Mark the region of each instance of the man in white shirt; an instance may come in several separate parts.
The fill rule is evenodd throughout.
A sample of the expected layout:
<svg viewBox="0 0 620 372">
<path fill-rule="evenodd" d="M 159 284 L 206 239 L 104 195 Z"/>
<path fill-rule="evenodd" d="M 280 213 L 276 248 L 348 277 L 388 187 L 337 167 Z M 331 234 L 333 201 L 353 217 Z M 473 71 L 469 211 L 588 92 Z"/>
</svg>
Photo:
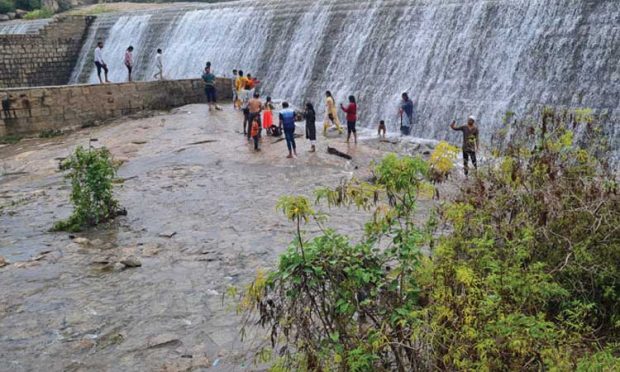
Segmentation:
<svg viewBox="0 0 620 372">
<path fill-rule="evenodd" d="M 162 51 L 161 49 L 157 49 L 156 60 L 156 67 L 157 71 L 155 75 L 153 77 L 156 79 L 163 80 L 163 66 L 162 55 Z"/>
<path fill-rule="evenodd" d="M 94 62 L 96 66 L 97 70 L 98 80 L 99 78 L 100 83 L 103 83 L 101 76 L 101 70 L 103 69 L 105 76 L 105 82 L 109 84 L 108 75 L 108 69 L 103 59 L 102 51 L 103 47 L 103 42 L 98 42 L 94 54 Z"/>
</svg>

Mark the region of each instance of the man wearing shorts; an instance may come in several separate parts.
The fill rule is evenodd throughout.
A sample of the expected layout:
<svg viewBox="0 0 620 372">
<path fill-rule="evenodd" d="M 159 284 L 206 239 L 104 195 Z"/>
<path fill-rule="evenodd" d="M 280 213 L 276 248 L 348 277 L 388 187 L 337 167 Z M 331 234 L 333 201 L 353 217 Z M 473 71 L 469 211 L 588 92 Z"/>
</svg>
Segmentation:
<svg viewBox="0 0 620 372">
<path fill-rule="evenodd" d="M 106 83 L 109 83 L 108 76 L 108 69 L 106 64 L 103 59 L 102 51 L 103 47 L 103 42 L 98 42 L 94 54 L 94 62 L 96 66 L 98 78 L 100 83 L 103 83 L 101 76 L 101 71 L 103 68 Z"/>
</svg>

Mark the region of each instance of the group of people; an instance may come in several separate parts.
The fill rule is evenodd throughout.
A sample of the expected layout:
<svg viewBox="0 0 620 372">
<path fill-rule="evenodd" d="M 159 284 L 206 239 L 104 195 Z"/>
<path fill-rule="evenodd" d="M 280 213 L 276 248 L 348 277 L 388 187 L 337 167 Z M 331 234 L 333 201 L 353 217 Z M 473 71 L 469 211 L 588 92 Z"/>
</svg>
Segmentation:
<svg viewBox="0 0 620 372">
<path fill-rule="evenodd" d="M 288 159 L 297 156 L 295 137 L 295 123 L 299 115 L 305 120 L 305 134 L 311 145 L 310 152 L 316 152 L 316 112 L 314 106 L 311 102 L 307 102 L 301 116 L 291 108 L 288 102 L 283 102 L 278 118 L 280 125 L 275 125 L 273 115 L 274 107 L 271 97 L 267 97 L 265 103 L 261 101 L 258 89 L 260 82 L 250 74 L 244 75 L 242 70 L 233 70 L 232 88 L 234 108 L 243 111 L 243 134 L 247 136 L 248 141 L 253 141 L 255 151 L 260 151 L 261 136 L 264 129 L 268 135 L 280 136 L 284 133 L 288 151 Z M 449 126 L 454 130 L 463 132 L 463 155 L 465 176 L 469 173 L 469 160 L 477 169 L 477 160 L 476 153 L 479 147 L 479 133 L 474 117 L 470 115 L 466 125 L 457 126 L 455 121 Z M 326 137 L 329 128 L 335 128 L 341 135 L 344 131 L 338 117 L 338 110 L 336 102 L 331 91 L 325 91 L 325 106 L 326 110 L 323 125 L 323 133 Z M 401 135 L 410 136 L 413 123 L 414 104 L 406 91 L 401 97 L 398 112 Z M 358 107 L 355 96 L 350 95 L 346 106 L 341 103 L 340 108 L 346 115 L 347 129 L 347 136 L 346 143 L 350 143 L 351 137 L 357 145 L 357 130 L 356 130 Z M 386 137 L 387 130 L 385 120 L 380 120 L 378 126 L 378 135 L 381 139 Z"/>
<path fill-rule="evenodd" d="M 103 49 L 104 45 L 103 42 L 99 41 L 94 52 L 94 62 L 97 72 L 97 76 L 100 83 L 110 83 L 108 78 L 109 68 L 103 57 Z M 134 62 L 133 55 L 134 47 L 130 46 L 126 49 L 123 61 L 128 73 L 128 81 L 132 82 L 132 74 L 134 67 Z M 164 80 L 163 69 L 163 50 L 158 48 L 155 55 L 155 66 L 156 72 L 153 77 L 155 79 Z M 104 79 L 102 79 L 101 73 L 104 72 Z"/>
<path fill-rule="evenodd" d="M 232 89 L 234 108 L 243 111 L 243 134 L 247 136 L 248 141 L 253 141 L 255 151 L 259 151 L 263 128 L 268 135 L 277 136 L 285 135 L 289 159 L 297 155 L 295 137 L 295 122 L 299 115 L 284 101 L 278 117 L 279 125 L 275 125 L 273 114 L 274 106 L 269 96 L 263 104 L 260 98 L 260 81 L 249 73 L 245 74 L 242 70 L 234 69 L 232 79 Z M 458 126 L 453 121 L 450 126 L 454 130 L 463 132 L 463 154 L 465 175 L 469 173 L 469 160 L 477 167 L 476 153 L 479 146 L 479 134 L 474 117 L 470 116 L 466 125 Z M 327 135 L 328 129 L 333 128 L 340 134 L 344 132 L 338 116 L 338 108 L 331 91 L 325 91 L 325 116 L 323 124 L 323 135 Z M 408 93 L 402 93 L 398 113 L 401 135 L 406 136 L 410 135 L 413 122 L 414 105 Z M 346 106 L 341 103 L 340 108 L 346 115 L 348 144 L 353 136 L 353 143 L 357 144 L 357 128 L 358 108 L 355 96 L 350 95 Z M 217 103 L 216 84 L 216 77 L 212 71 L 211 63 L 207 61 L 202 78 L 205 83 L 205 93 L 210 111 L 222 109 Z M 316 152 L 316 113 L 313 103 L 307 102 L 302 115 L 306 123 L 305 134 L 311 145 L 310 152 Z M 100 83 L 108 82 L 108 68 L 103 58 L 103 42 L 98 42 L 94 55 L 94 61 Z M 134 67 L 133 46 L 128 46 L 123 60 L 128 72 L 128 81 L 132 81 L 132 72 Z M 162 49 L 157 49 L 155 60 L 156 73 L 153 78 L 164 80 Z M 387 131 L 385 121 L 381 119 L 378 125 L 378 136 L 385 139 Z M 105 80 L 100 76 L 103 70 Z"/>
</svg>

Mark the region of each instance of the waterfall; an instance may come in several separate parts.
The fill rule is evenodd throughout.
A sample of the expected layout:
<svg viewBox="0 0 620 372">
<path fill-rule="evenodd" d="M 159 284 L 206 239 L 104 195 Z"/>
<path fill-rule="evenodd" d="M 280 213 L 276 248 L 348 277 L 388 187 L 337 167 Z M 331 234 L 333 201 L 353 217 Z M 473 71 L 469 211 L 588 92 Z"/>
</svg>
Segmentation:
<svg viewBox="0 0 620 372">
<path fill-rule="evenodd" d="M 189 9 L 144 11 L 131 14 L 102 14 L 82 52 L 90 62 L 78 64 L 74 73 L 77 82 L 96 82 L 92 61 L 95 40 L 105 40 L 104 55 L 110 66 L 112 81 L 121 81 L 127 76 L 122 61 L 124 51 L 130 44 L 135 47 L 136 79 L 151 80 L 154 72 L 154 55 L 157 48 L 163 49 L 164 73 L 167 78 L 199 77 L 206 60 L 212 61 L 217 75 L 229 76 L 234 67 L 249 72 L 264 82 L 262 92 L 300 105 L 309 99 L 322 109 L 324 91 L 330 89 L 340 103 L 350 94 L 358 96 L 361 126 L 374 128 L 380 119 L 387 120 L 389 129 L 396 130 L 398 121 L 396 113 L 400 94 L 408 90 L 416 106 L 413 134 L 422 137 L 458 140 L 458 135 L 446 129 L 452 118 L 462 122 L 471 114 L 478 116 L 483 138 L 489 138 L 492 131 L 501 127 L 505 112 L 527 113 L 544 105 L 587 107 L 607 111 L 611 121 L 607 128 L 614 148 L 618 149 L 620 103 L 620 1 L 614 0 L 422 0 L 250 0 L 198 6 Z"/>
</svg>

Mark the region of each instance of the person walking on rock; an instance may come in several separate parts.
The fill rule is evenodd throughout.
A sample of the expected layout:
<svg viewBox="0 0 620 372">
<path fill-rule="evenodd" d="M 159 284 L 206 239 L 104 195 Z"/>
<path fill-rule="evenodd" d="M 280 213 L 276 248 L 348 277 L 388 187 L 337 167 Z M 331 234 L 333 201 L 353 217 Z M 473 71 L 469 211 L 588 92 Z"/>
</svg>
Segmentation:
<svg viewBox="0 0 620 372">
<path fill-rule="evenodd" d="M 327 134 L 327 130 L 331 125 L 335 126 L 339 133 L 342 134 L 343 130 L 339 121 L 337 109 L 335 101 L 330 91 L 326 91 L 326 114 L 323 127 L 323 133 L 325 137 Z"/>
<path fill-rule="evenodd" d="M 108 76 L 108 68 L 103 58 L 103 42 L 98 42 L 96 48 L 94 52 L 94 61 L 97 71 L 97 75 L 100 83 L 104 83 L 101 77 L 101 71 L 104 70 L 105 83 L 109 83 Z"/>
<path fill-rule="evenodd" d="M 310 152 L 316 152 L 316 113 L 312 103 L 306 103 L 306 108 L 304 113 L 306 124 L 306 138 L 311 142 L 311 148 Z"/>
<path fill-rule="evenodd" d="M 254 93 L 253 98 L 249 101 L 248 105 L 249 113 L 249 122 L 252 123 L 256 120 L 259 124 L 259 133 L 260 135 L 261 113 L 263 106 L 258 93 Z M 252 136 L 248 135 L 248 139 Z"/>
<path fill-rule="evenodd" d="M 221 107 L 217 105 L 216 91 L 216 87 L 215 83 L 216 79 L 215 75 L 211 71 L 210 66 L 205 68 L 202 78 L 205 83 L 205 93 L 207 101 L 209 107 L 209 111 L 211 111 L 215 108 L 217 110 L 221 110 Z"/>
<path fill-rule="evenodd" d="M 124 59 L 124 63 L 128 71 L 128 81 L 131 82 L 132 80 L 133 58 L 132 54 L 134 49 L 133 46 L 129 46 L 126 51 L 125 54 Z"/>
<path fill-rule="evenodd" d="M 349 143 L 351 135 L 352 133 L 354 137 L 354 143 L 357 144 L 356 124 L 357 118 L 357 108 L 356 101 L 355 97 L 351 95 L 348 99 L 349 99 L 349 104 L 346 108 L 344 105 L 341 105 L 341 109 L 346 113 L 347 127 L 347 138 L 346 143 Z"/>
<path fill-rule="evenodd" d="M 463 132 L 463 141 L 462 148 L 463 152 L 464 170 L 465 175 L 467 178 L 469 171 L 468 163 L 470 158 L 475 169 L 477 170 L 477 162 L 476 153 L 479 149 L 479 130 L 475 123 L 477 119 L 471 115 L 468 119 L 467 125 L 457 126 L 456 121 L 453 121 L 450 126 L 452 130 Z"/>
<path fill-rule="evenodd" d="M 162 53 L 163 53 L 161 49 L 157 49 L 157 53 L 155 58 L 155 62 L 156 68 L 157 71 L 153 77 L 160 80 L 164 80 L 163 71 L 163 58 Z"/>
<path fill-rule="evenodd" d="M 279 113 L 280 128 L 282 128 L 284 132 L 287 146 L 288 150 L 288 154 L 287 158 L 292 158 L 297 156 L 296 150 L 295 135 L 295 113 L 289 106 L 288 102 L 283 102 L 282 104 L 283 110 Z"/>
<path fill-rule="evenodd" d="M 404 137 L 410 135 L 413 121 L 413 111 L 414 107 L 413 103 L 409 97 L 407 93 L 402 93 L 402 99 L 400 105 L 399 111 L 400 119 L 401 123 L 400 124 L 401 133 Z"/>
<path fill-rule="evenodd" d="M 237 102 L 238 99 L 237 94 L 236 85 L 236 81 L 238 77 L 238 73 L 236 69 L 233 69 L 232 74 L 231 82 L 232 88 L 232 93 L 233 105 L 234 109 L 238 109 L 239 108 Z"/>
</svg>

